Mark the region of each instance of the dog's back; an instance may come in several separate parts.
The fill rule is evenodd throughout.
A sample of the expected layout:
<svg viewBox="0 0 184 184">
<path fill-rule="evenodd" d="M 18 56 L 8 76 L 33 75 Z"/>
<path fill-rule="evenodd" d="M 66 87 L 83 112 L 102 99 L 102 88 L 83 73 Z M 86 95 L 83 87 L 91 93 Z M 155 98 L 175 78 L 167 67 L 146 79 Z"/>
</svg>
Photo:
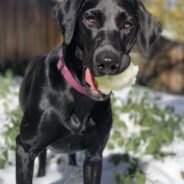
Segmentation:
<svg viewBox="0 0 184 184">
<path fill-rule="evenodd" d="M 34 94 L 37 92 L 35 91 L 34 93 L 30 93 L 33 87 L 33 86 L 37 85 L 37 87 L 39 87 L 38 82 L 41 82 L 40 74 L 43 73 L 44 70 L 43 70 L 45 62 L 47 55 L 42 55 L 37 57 L 36 57 L 29 65 L 26 71 L 25 76 L 22 82 L 20 87 L 19 98 L 20 108 L 21 106 L 22 111 L 24 111 L 26 105 L 30 97 L 30 94 Z"/>
</svg>

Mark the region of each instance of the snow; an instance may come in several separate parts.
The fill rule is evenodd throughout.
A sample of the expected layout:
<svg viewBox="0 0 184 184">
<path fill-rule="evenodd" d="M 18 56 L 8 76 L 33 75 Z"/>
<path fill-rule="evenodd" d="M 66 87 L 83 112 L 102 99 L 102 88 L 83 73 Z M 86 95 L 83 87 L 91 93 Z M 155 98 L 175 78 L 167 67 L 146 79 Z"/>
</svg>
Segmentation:
<svg viewBox="0 0 184 184">
<path fill-rule="evenodd" d="M 181 174 L 184 170 L 184 141 L 176 139 L 173 143 L 166 148 L 165 149 L 173 151 L 177 155 L 165 157 L 161 160 L 157 160 L 150 156 L 142 156 L 140 159 L 140 165 L 146 174 L 147 179 L 146 184 L 184 184 L 184 179 L 182 179 Z M 37 159 L 35 165 L 33 184 L 60 184 L 65 182 L 69 184 L 77 184 L 82 183 L 82 165 L 84 157 L 84 153 L 78 153 L 77 158 L 78 166 L 76 167 L 68 166 L 67 161 L 67 155 L 63 154 L 52 157 L 53 153 L 49 152 L 49 156 L 47 167 L 47 175 L 42 178 L 36 178 L 37 166 Z M 113 153 L 124 154 L 123 149 L 119 148 L 112 151 L 105 150 L 104 155 L 103 165 L 102 184 L 115 184 L 115 178 L 114 180 L 115 173 L 122 173 L 127 169 L 127 164 L 122 162 L 116 166 L 111 162 L 109 162 L 109 156 Z M 170 95 L 165 93 L 161 93 L 150 91 L 152 95 L 161 96 L 160 106 L 166 106 L 168 105 L 173 107 L 176 113 L 184 116 L 184 97 L 176 95 Z M 4 169 L 0 171 L 0 178 L 4 180 L 3 184 L 11 184 L 15 183 L 15 166 L 9 166 Z M 115 94 L 117 98 L 125 99 L 131 88 L 127 88 L 122 91 L 118 92 Z M 3 123 L 5 119 L 3 108 L 0 109 L 0 133 L 3 127 Z M 134 125 L 130 123 L 128 129 L 134 133 L 139 133 L 139 127 L 134 127 Z M 129 121 L 128 114 L 121 117 L 125 121 Z M 61 157 L 61 164 L 56 164 L 56 158 Z M 0 148 L 1 150 L 2 138 L 0 135 Z M 0 99 L 0 106 L 2 107 L 3 99 Z M 14 98 L 14 104 L 18 103 Z M 144 89 L 139 89 L 144 91 Z"/>
</svg>

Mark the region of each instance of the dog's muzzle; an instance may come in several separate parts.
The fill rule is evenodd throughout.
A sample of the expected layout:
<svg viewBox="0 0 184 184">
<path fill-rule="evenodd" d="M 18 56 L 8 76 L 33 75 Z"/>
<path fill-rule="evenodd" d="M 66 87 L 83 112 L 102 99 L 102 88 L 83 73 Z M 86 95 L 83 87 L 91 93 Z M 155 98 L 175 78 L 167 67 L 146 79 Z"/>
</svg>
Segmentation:
<svg viewBox="0 0 184 184">
<path fill-rule="evenodd" d="M 96 55 L 95 62 L 95 64 L 94 65 L 96 70 L 97 70 L 99 74 L 106 75 L 111 75 L 115 74 L 119 71 L 120 65 L 120 59 L 117 54 L 116 54 L 112 52 L 104 51 Z"/>
<path fill-rule="evenodd" d="M 98 47 L 94 53 L 93 58 L 93 72 L 95 76 L 95 77 L 99 77 L 106 76 L 115 75 L 120 73 L 127 69 L 130 63 L 130 59 L 128 55 L 119 49 L 118 50 L 113 47 L 114 46 L 108 45 L 107 44 L 99 47 Z"/>
</svg>

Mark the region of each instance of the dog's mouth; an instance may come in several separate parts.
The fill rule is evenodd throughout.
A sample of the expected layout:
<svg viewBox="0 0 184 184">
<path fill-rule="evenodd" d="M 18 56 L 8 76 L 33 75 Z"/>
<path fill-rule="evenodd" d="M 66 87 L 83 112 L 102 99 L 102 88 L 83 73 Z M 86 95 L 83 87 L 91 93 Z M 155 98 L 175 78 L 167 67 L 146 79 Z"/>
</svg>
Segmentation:
<svg viewBox="0 0 184 184">
<path fill-rule="evenodd" d="M 97 101 L 104 101 L 110 98 L 112 92 L 111 92 L 107 94 L 105 94 L 98 89 L 98 84 L 91 72 L 89 68 L 85 68 L 84 77 L 84 84 L 87 90 L 88 95 L 93 99 Z"/>
</svg>

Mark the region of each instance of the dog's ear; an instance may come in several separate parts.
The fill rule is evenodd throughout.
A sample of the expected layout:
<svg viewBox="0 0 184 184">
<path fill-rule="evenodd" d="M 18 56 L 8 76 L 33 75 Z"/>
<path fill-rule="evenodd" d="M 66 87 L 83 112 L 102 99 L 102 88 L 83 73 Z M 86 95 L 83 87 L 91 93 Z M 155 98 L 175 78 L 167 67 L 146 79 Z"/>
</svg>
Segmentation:
<svg viewBox="0 0 184 184">
<path fill-rule="evenodd" d="M 64 0 L 61 2 L 57 4 L 53 11 L 59 25 L 62 33 L 64 37 L 64 42 L 66 45 L 70 44 L 71 41 L 75 30 L 76 21 L 78 13 L 84 1 L 85 0 Z"/>
<path fill-rule="evenodd" d="M 143 4 L 140 0 L 137 0 L 138 15 L 139 27 L 138 39 L 138 43 L 140 47 L 142 52 L 145 56 L 149 56 L 150 49 L 152 45 L 156 39 L 160 34 L 162 30 L 160 24 L 155 17 L 154 17 L 148 12 Z"/>
</svg>

